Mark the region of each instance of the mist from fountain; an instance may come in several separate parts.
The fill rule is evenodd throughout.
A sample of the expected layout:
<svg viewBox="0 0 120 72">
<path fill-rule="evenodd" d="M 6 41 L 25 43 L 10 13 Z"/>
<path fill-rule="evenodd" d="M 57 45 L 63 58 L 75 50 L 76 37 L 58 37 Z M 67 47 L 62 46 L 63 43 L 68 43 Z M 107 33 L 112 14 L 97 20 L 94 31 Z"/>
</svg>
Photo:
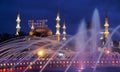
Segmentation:
<svg viewBox="0 0 120 72">
<path fill-rule="evenodd" d="M 94 60 L 97 60 L 96 54 L 98 50 L 97 49 L 98 46 L 96 45 L 100 42 L 99 38 L 100 28 L 100 23 L 99 14 L 97 9 L 95 9 L 93 14 L 91 28 L 91 30 L 88 34 L 88 30 L 87 30 L 85 21 L 83 19 L 82 22 L 80 24 L 78 31 L 75 38 L 75 47 L 77 52 L 76 53 L 72 60 L 73 61 L 77 58 L 81 58 L 78 60 L 84 61 L 85 60 L 89 60 L 88 55 L 89 57 L 89 54 L 93 56 Z M 70 63 L 67 67 L 65 71 L 66 72 L 67 72 L 70 67 L 72 63 Z M 83 63 L 81 66 L 85 66 Z"/>
<path fill-rule="evenodd" d="M 78 54 L 80 54 L 84 52 L 85 52 L 85 48 L 87 39 L 87 35 L 86 26 L 85 27 L 86 24 L 84 20 L 82 20 L 80 25 L 79 28 L 79 29 L 76 35 L 75 36 L 75 47 L 76 51 L 75 55 L 71 61 L 72 61 L 67 67 L 65 71 L 66 72 L 67 72 L 71 65 L 74 60 L 79 56 L 82 56 Z"/>
</svg>

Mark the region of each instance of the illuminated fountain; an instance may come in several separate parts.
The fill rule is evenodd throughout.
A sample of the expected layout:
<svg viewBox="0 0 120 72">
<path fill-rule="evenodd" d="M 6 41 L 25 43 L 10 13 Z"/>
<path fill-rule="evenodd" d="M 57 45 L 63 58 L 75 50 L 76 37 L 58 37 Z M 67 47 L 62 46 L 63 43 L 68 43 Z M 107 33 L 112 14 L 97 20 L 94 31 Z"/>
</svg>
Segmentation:
<svg viewBox="0 0 120 72">
<path fill-rule="evenodd" d="M 61 70 L 63 72 L 87 72 L 105 72 L 103 71 L 98 71 L 102 68 L 111 67 L 119 67 L 120 65 L 120 54 L 116 52 L 117 53 L 113 52 L 112 51 L 111 49 L 113 46 L 111 42 L 111 38 L 114 34 L 120 27 L 120 26 L 119 26 L 113 30 L 114 31 L 110 34 L 109 35 L 108 27 L 109 27 L 108 23 L 108 19 L 106 17 L 105 24 L 105 31 L 103 32 L 101 32 L 99 14 L 97 9 L 96 8 L 93 14 L 91 26 L 91 29 L 88 30 L 86 27 L 86 24 L 84 20 L 82 20 L 78 30 L 77 34 L 73 36 L 68 35 L 67 36 L 65 31 L 66 29 L 65 25 L 63 34 L 65 35 L 60 35 L 59 31 L 60 29 L 59 22 L 60 20 L 58 16 L 56 19 L 57 20 L 56 30 L 57 28 L 56 35 L 51 35 L 52 34 L 50 30 L 50 35 L 52 36 L 44 37 L 40 37 L 32 36 L 34 31 L 34 27 L 32 22 L 31 32 L 30 30 L 30 36 L 20 37 L 12 39 L 0 44 L 0 72 L 11 71 L 9 72 L 16 71 L 20 71 L 25 72 L 31 70 L 37 70 L 41 72 L 44 72 L 52 70 L 56 70 L 56 72 L 58 72 L 58 70 Z M 59 37 L 64 37 L 64 40 L 60 40 L 62 39 Z M 90 71 L 85 71 L 88 69 Z M 102 33 L 102 36 L 99 34 Z M 74 70 L 71 69 L 75 68 L 74 69 Z"/>
</svg>

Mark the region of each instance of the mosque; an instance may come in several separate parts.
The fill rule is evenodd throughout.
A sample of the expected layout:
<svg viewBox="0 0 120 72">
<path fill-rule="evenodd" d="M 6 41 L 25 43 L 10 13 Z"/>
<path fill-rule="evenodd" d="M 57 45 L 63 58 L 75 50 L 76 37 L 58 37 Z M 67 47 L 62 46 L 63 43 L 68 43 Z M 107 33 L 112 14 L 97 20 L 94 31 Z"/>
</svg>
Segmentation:
<svg viewBox="0 0 120 72">
<path fill-rule="evenodd" d="M 36 36 L 43 37 L 52 36 L 53 34 L 52 30 L 50 29 L 49 28 L 45 23 L 48 21 L 46 20 L 37 20 L 35 23 L 34 20 L 30 20 L 29 19 L 28 24 L 30 24 L 31 28 L 30 26 L 31 29 L 29 33 L 30 36 Z M 61 40 L 60 35 L 61 34 L 60 31 L 61 26 L 60 25 L 60 15 L 58 11 L 56 19 L 56 40 L 59 41 Z M 16 31 L 16 36 L 19 36 L 20 31 L 21 27 L 20 25 L 21 19 L 20 18 L 20 14 L 18 13 L 16 21 L 17 22 Z M 63 34 L 62 32 L 63 37 L 62 40 L 66 40 L 66 28 L 65 21 L 62 28 L 63 30 Z"/>
<path fill-rule="evenodd" d="M 35 36 L 44 37 L 53 35 L 53 33 L 51 29 L 49 29 L 49 28 L 45 23 L 48 21 L 46 20 L 37 20 L 35 24 L 34 20 L 30 20 L 29 19 L 28 24 L 30 24 L 31 28 L 30 26 L 31 29 L 29 33 L 30 36 Z M 56 40 L 60 41 L 61 40 L 60 35 L 61 35 L 60 30 L 61 29 L 60 22 L 60 14 L 58 11 L 56 19 L 56 31 L 55 36 L 56 34 Z M 106 15 L 105 20 L 105 25 L 104 23 L 105 31 L 104 32 L 100 32 L 104 35 L 105 39 L 108 39 L 109 35 L 109 31 L 108 28 L 109 30 L 108 18 Z M 16 31 L 16 36 L 19 36 L 20 31 L 21 27 L 20 25 L 21 19 L 20 18 L 20 14 L 18 13 L 16 21 L 17 22 Z M 67 39 L 66 36 L 66 25 L 64 21 L 63 25 L 62 30 L 63 28 L 63 34 L 62 32 L 63 37 L 62 40 L 66 40 Z M 101 39 L 104 39 L 102 36 Z"/>
<path fill-rule="evenodd" d="M 111 66 L 120 67 L 120 54 L 111 52 L 109 49 L 105 49 L 105 51 L 103 51 L 103 54 L 100 60 L 98 61 L 96 61 L 97 56 L 98 57 L 97 53 L 95 54 L 90 53 L 86 52 L 79 54 L 81 56 L 76 56 L 76 54 L 78 54 L 73 44 L 75 44 L 75 42 L 73 41 L 67 42 L 70 40 L 67 35 L 66 28 L 67 28 L 65 22 L 63 24 L 62 28 L 61 28 L 60 21 L 60 14 L 58 11 L 56 19 L 56 31 L 55 36 L 53 33 L 51 29 L 45 24 L 48 21 L 46 20 L 38 20 L 36 21 L 32 20 L 28 20 L 28 22 L 30 26 L 29 36 L 28 36 L 12 39 L 8 42 L 0 45 L 0 72 L 16 72 L 14 71 L 21 72 L 31 72 L 33 70 L 32 72 L 37 72 L 35 70 L 39 70 L 39 72 L 50 72 L 50 70 L 53 72 L 53 70 L 57 70 L 54 72 L 58 72 L 58 70 L 62 70 L 59 72 L 68 72 L 64 70 L 71 65 L 69 70 L 67 71 L 70 72 L 77 72 L 75 71 L 80 72 L 87 67 L 91 67 L 91 68 L 98 63 L 98 67 L 104 67 Z M 105 19 L 105 23 L 104 25 L 105 29 L 104 32 L 101 32 L 102 36 L 100 38 L 102 45 L 104 45 L 106 40 L 109 38 L 109 29 L 108 31 L 109 26 L 108 22 L 108 18 L 106 15 Z M 16 21 L 17 22 L 16 29 L 16 36 L 17 36 L 21 35 L 19 34 L 21 29 L 20 23 L 21 21 L 20 17 L 20 13 L 18 13 Z M 111 42 L 110 44 L 112 48 L 113 46 L 113 42 Z M 100 52 L 102 48 L 98 48 L 98 52 Z M 60 33 L 60 28 L 64 32 Z M 74 71 L 71 70 L 75 67 Z M 74 57 L 77 57 L 75 60 Z M 47 69 L 48 71 L 46 71 Z"/>
</svg>

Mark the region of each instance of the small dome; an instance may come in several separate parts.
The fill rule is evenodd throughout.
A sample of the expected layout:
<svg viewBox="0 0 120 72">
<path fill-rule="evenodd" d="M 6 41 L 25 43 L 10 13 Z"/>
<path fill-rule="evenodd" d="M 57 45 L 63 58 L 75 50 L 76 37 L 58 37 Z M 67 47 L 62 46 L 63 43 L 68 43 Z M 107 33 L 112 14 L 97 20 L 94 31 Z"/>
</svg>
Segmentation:
<svg viewBox="0 0 120 72">
<path fill-rule="evenodd" d="M 34 31 L 30 31 L 29 34 L 30 36 L 34 35 Z"/>
<path fill-rule="evenodd" d="M 50 29 L 47 33 L 48 35 L 52 35 L 53 34 L 51 30 Z"/>
</svg>

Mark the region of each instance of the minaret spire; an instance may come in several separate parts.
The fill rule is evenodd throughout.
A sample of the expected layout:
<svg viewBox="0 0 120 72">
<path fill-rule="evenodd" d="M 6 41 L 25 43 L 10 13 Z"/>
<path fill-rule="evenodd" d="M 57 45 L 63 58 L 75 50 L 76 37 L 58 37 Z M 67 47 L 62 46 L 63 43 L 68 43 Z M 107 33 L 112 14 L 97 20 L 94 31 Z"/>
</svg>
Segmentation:
<svg viewBox="0 0 120 72">
<path fill-rule="evenodd" d="M 16 20 L 17 24 L 16 29 L 16 35 L 19 36 L 20 28 L 21 30 L 20 23 L 21 21 L 20 16 L 20 12 L 18 11 L 17 19 Z"/>
<path fill-rule="evenodd" d="M 59 41 L 60 41 L 60 15 L 58 11 L 56 19 L 56 40 Z"/>
<path fill-rule="evenodd" d="M 32 20 L 31 30 L 34 30 L 35 26 L 34 28 L 34 20 Z"/>
<path fill-rule="evenodd" d="M 64 40 L 65 42 L 66 38 L 66 26 L 64 21 L 63 26 L 63 36 L 62 40 Z"/>
<path fill-rule="evenodd" d="M 33 36 L 34 34 L 34 28 L 35 30 L 34 24 L 34 20 L 31 20 L 31 29 L 29 33 L 30 36 Z"/>
<path fill-rule="evenodd" d="M 105 26 L 105 30 L 104 34 L 106 39 L 108 39 L 109 35 L 109 32 L 108 27 L 109 29 L 108 19 L 107 12 L 106 14 L 105 21 L 104 28 Z"/>
</svg>

